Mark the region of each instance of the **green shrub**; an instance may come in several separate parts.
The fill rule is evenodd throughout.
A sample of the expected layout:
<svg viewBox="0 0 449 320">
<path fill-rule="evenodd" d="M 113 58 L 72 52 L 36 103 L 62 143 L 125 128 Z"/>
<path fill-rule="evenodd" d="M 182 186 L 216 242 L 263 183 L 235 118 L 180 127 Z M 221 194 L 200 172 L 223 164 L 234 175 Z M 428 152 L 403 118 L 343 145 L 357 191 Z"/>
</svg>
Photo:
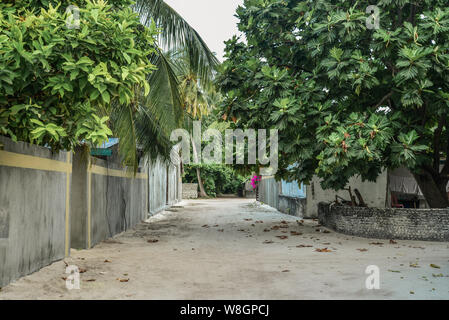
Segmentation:
<svg viewBox="0 0 449 320">
<path fill-rule="evenodd" d="M 183 182 L 188 183 L 198 183 L 196 169 L 198 167 L 200 168 L 201 176 L 206 193 L 211 197 L 215 197 L 219 194 L 235 194 L 243 187 L 243 183 L 248 179 L 236 173 L 233 168 L 225 165 L 207 164 L 201 164 L 199 165 L 185 165 L 184 168 Z"/>
<path fill-rule="evenodd" d="M 56 150 L 63 149 L 70 150 L 82 141 L 97 145 L 109 137 L 112 133 L 108 126 L 108 116 L 116 102 L 122 105 L 133 106 L 138 93 L 148 94 L 149 88 L 146 78 L 155 67 L 146 58 L 155 51 L 156 28 L 146 28 L 141 25 L 138 17 L 129 7 L 129 1 L 124 1 L 122 7 L 119 1 L 112 1 L 113 6 L 102 0 L 94 1 L 75 1 L 80 9 L 80 27 L 71 29 L 66 26 L 67 15 L 64 10 L 73 2 L 63 1 L 8 1 L 0 3 L 0 135 L 6 135 L 13 139 L 49 146 Z"/>
</svg>

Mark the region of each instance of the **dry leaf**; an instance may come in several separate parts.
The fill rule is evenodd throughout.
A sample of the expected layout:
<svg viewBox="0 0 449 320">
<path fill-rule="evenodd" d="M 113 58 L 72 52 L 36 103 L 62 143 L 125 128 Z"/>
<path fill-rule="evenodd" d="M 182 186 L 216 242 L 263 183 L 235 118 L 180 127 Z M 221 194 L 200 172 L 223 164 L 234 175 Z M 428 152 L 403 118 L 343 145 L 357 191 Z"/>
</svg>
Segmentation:
<svg viewBox="0 0 449 320">
<path fill-rule="evenodd" d="M 146 241 L 149 243 L 156 243 L 160 240 L 155 239 L 151 239 Z"/>
<path fill-rule="evenodd" d="M 290 270 L 284 270 L 281 272 L 285 273 L 290 272 Z"/>
<path fill-rule="evenodd" d="M 292 234 L 290 235 L 297 236 L 304 234 L 299 232 L 293 231 L 289 232 Z"/>
<path fill-rule="evenodd" d="M 440 269 L 440 266 L 439 266 L 435 264 L 430 264 L 430 267 Z"/>
<path fill-rule="evenodd" d="M 270 229 L 265 229 L 262 231 L 266 232 L 270 232 Z"/>
<path fill-rule="evenodd" d="M 274 242 L 270 240 L 266 240 L 262 243 L 267 244 L 269 244 L 274 243 Z"/>
<path fill-rule="evenodd" d="M 368 249 L 363 248 L 357 249 L 357 250 L 361 252 L 365 252 L 369 250 Z"/>
<path fill-rule="evenodd" d="M 120 282 L 128 282 L 129 280 L 129 278 L 125 279 L 119 279 Z"/>
<path fill-rule="evenodd" d="M 397 242 L 395 240 L 391 239 L 390 239 L 389 243 L 392 244 L 397 244 Z"/>
<path fill-rule="evenodd" d="M 112 261 L 110 261 L 106 259 L 106 260 L 103 261 L 106 263 L 110 263 Z"/>
<path fill-rule="evenodd" d="M 288 238 L 288 236 L 284 236 L 283 235 L 279 236 L 275 236 L 278 238 L 282 240 L 284 240 Z"/>
<path fill-rule="evenodd" d="M 327 248 L 319 249 L 318 248 L 314 251 L 319 252 L 333 252 Z"/>
<path fill-rule="evenodd" d="M 90 279 L 86 280 L 86 282 L 94 282 L 97 280 L 95 279 Z"/>
<path fill-rule="evenodd" d="M 303 248 L 314 247 L 311 245 L 306 245 L 300 244 L 302 245 L 298 245 L 295 247 L 299 248 Z"/>
<path fill-rule="evenodd" d="M 372 245 L 382 245 L 385 243 L 379 242 L 373 242 L 368 244 Z"/>
<path fill-rule="evenodd" d="M 87 272 L 87 269 L 83 268 L 79 268 L 79 273 L 83 273 Z"/>
</svg>

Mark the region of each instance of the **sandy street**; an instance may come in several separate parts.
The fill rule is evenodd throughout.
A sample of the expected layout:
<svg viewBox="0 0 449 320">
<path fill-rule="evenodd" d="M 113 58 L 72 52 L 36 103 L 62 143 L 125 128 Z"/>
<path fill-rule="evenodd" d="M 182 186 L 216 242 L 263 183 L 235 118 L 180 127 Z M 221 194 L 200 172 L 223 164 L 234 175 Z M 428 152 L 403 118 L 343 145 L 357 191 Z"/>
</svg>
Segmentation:
<svg viewBox="0 0 449 320">
<path fill-rule="evenodd" d="M 91 250 L 73 251 L 71 257 L 48 266 L 1 289 L 0 299 L 394 299 L 449 299 L 449 243 L 409 241 L 398 240 L 392 243 L 388 240 L 365 239 L 337 234 L 318 226 L 316 221 L 306 220 L 302 226 L 295 217 L 282 214 L 273 209 L 257 204 L 254 200 L 238 199 L 186 200 L 179 206 L 149 219 L 136 228 L 98 245 Z M 81 290 L 68 290 L 64 279 L 66 264 L 78 266 L 81 271 Z M 366 268 L 370 265 L 377 265 L 380 270 L 380 290 L 369 290 L 365 288 Z"/>
</svg>

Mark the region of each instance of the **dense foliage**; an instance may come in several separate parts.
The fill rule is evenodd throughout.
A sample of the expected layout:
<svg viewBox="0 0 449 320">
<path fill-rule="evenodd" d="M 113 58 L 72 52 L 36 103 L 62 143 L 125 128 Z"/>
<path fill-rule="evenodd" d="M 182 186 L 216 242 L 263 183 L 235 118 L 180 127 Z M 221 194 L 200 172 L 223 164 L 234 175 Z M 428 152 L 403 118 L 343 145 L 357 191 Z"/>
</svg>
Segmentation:
<svg viewBox="0 0 449 320">
<path fill-rule="evenodd" d="M 201 176 L 204 186 L 204 188 L 208 196 L 214 197 L 220 194 L 235 194 L 242 189 L 246 178 L 238 174 L 230 167 L 225 165 L 211 164 L 203 164 L 197 165 L 193 164 L 191 165 L 185 165 L 184 168 L 183 182 L 188 183 L 198 183 L 196 167 L 200 167 Z"/>
<path fill-rule="evenodd" d="M 446 159 L 449 149 L 449 9 L 445 0 L 427 0 L 412 2 L 401 0 L 381 0 L 376 4 L 380 10 L 380 28 L 366 28 L 374 23 L 365 10 L 370 3 L 363 1 L 319 0 L 244 0 L 244 6 L 238 8 L 239 29 L 245 34 L 246 42 L 235 38 L 227 42 L 226 58 L 219 81 L 227 98 L 223 117 L 237 117 L 237 126 L 255 128 L 278 128 L 280 140 L 280 168 L 277 176 L 307 182 L 316 174 L 323 179 L 323 187 L 338 189 L 345 187 L 349 178 L 356 175 L 373 182 L 384 168 L 407 167 L 413 172 L 427 200 L 432 207 L 445 207 L 449 206 L 446 188 L 449 177 L 449 162 L 440 167 L 440 158 Z M 286 170 L 288 165 L 298 163 L 293 170 Z"/>
<path fill-rule="evenodd" d="M 119 106 L 126 106 L 126 112 L 132 115 L 138 107 L 136 97 L 140 95 L 147 95 L 150 89 L 146 78 L 154 68 L 147 57 L 155 52 L 156 27 L 148 28 L 142 26 L 137 15 L 129 7 L 131 1 L 40 1 L 3 1 L 0 5 L 0 134 L 9 136 L 16 140 L 27 141 L 50 146 L 55 149 L 71 149 L 82 142 L 89 142 L 96 145 L 112 134 L 108 123 L 112 108 Z M 81 12 L 80 28 L 67 28 L 66 21 L 68 15 L 65 11 L 68 4 L 77 4 Z"/>
</svg>

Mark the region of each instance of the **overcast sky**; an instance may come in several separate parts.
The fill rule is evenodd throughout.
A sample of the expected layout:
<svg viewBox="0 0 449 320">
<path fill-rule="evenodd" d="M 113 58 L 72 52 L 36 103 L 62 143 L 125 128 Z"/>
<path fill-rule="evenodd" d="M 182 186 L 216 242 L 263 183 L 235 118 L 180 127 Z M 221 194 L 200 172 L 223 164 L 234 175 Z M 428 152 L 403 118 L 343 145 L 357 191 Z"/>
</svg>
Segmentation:
<svg viewBox="0 0 449 320">
<path fill-rule="evenodd" d="M 166 0 L 164 1 L 177 11 L 202 37 L 212 51 L 217 53 L 217 56 L 222 62 L 225 46 L 223 42 L 230 39 L 235 34 L 239 34 L 237 27 L 237 20 L 234 16 L 237 6 L 243 4 L 243 0 Z"/>
</svg>

